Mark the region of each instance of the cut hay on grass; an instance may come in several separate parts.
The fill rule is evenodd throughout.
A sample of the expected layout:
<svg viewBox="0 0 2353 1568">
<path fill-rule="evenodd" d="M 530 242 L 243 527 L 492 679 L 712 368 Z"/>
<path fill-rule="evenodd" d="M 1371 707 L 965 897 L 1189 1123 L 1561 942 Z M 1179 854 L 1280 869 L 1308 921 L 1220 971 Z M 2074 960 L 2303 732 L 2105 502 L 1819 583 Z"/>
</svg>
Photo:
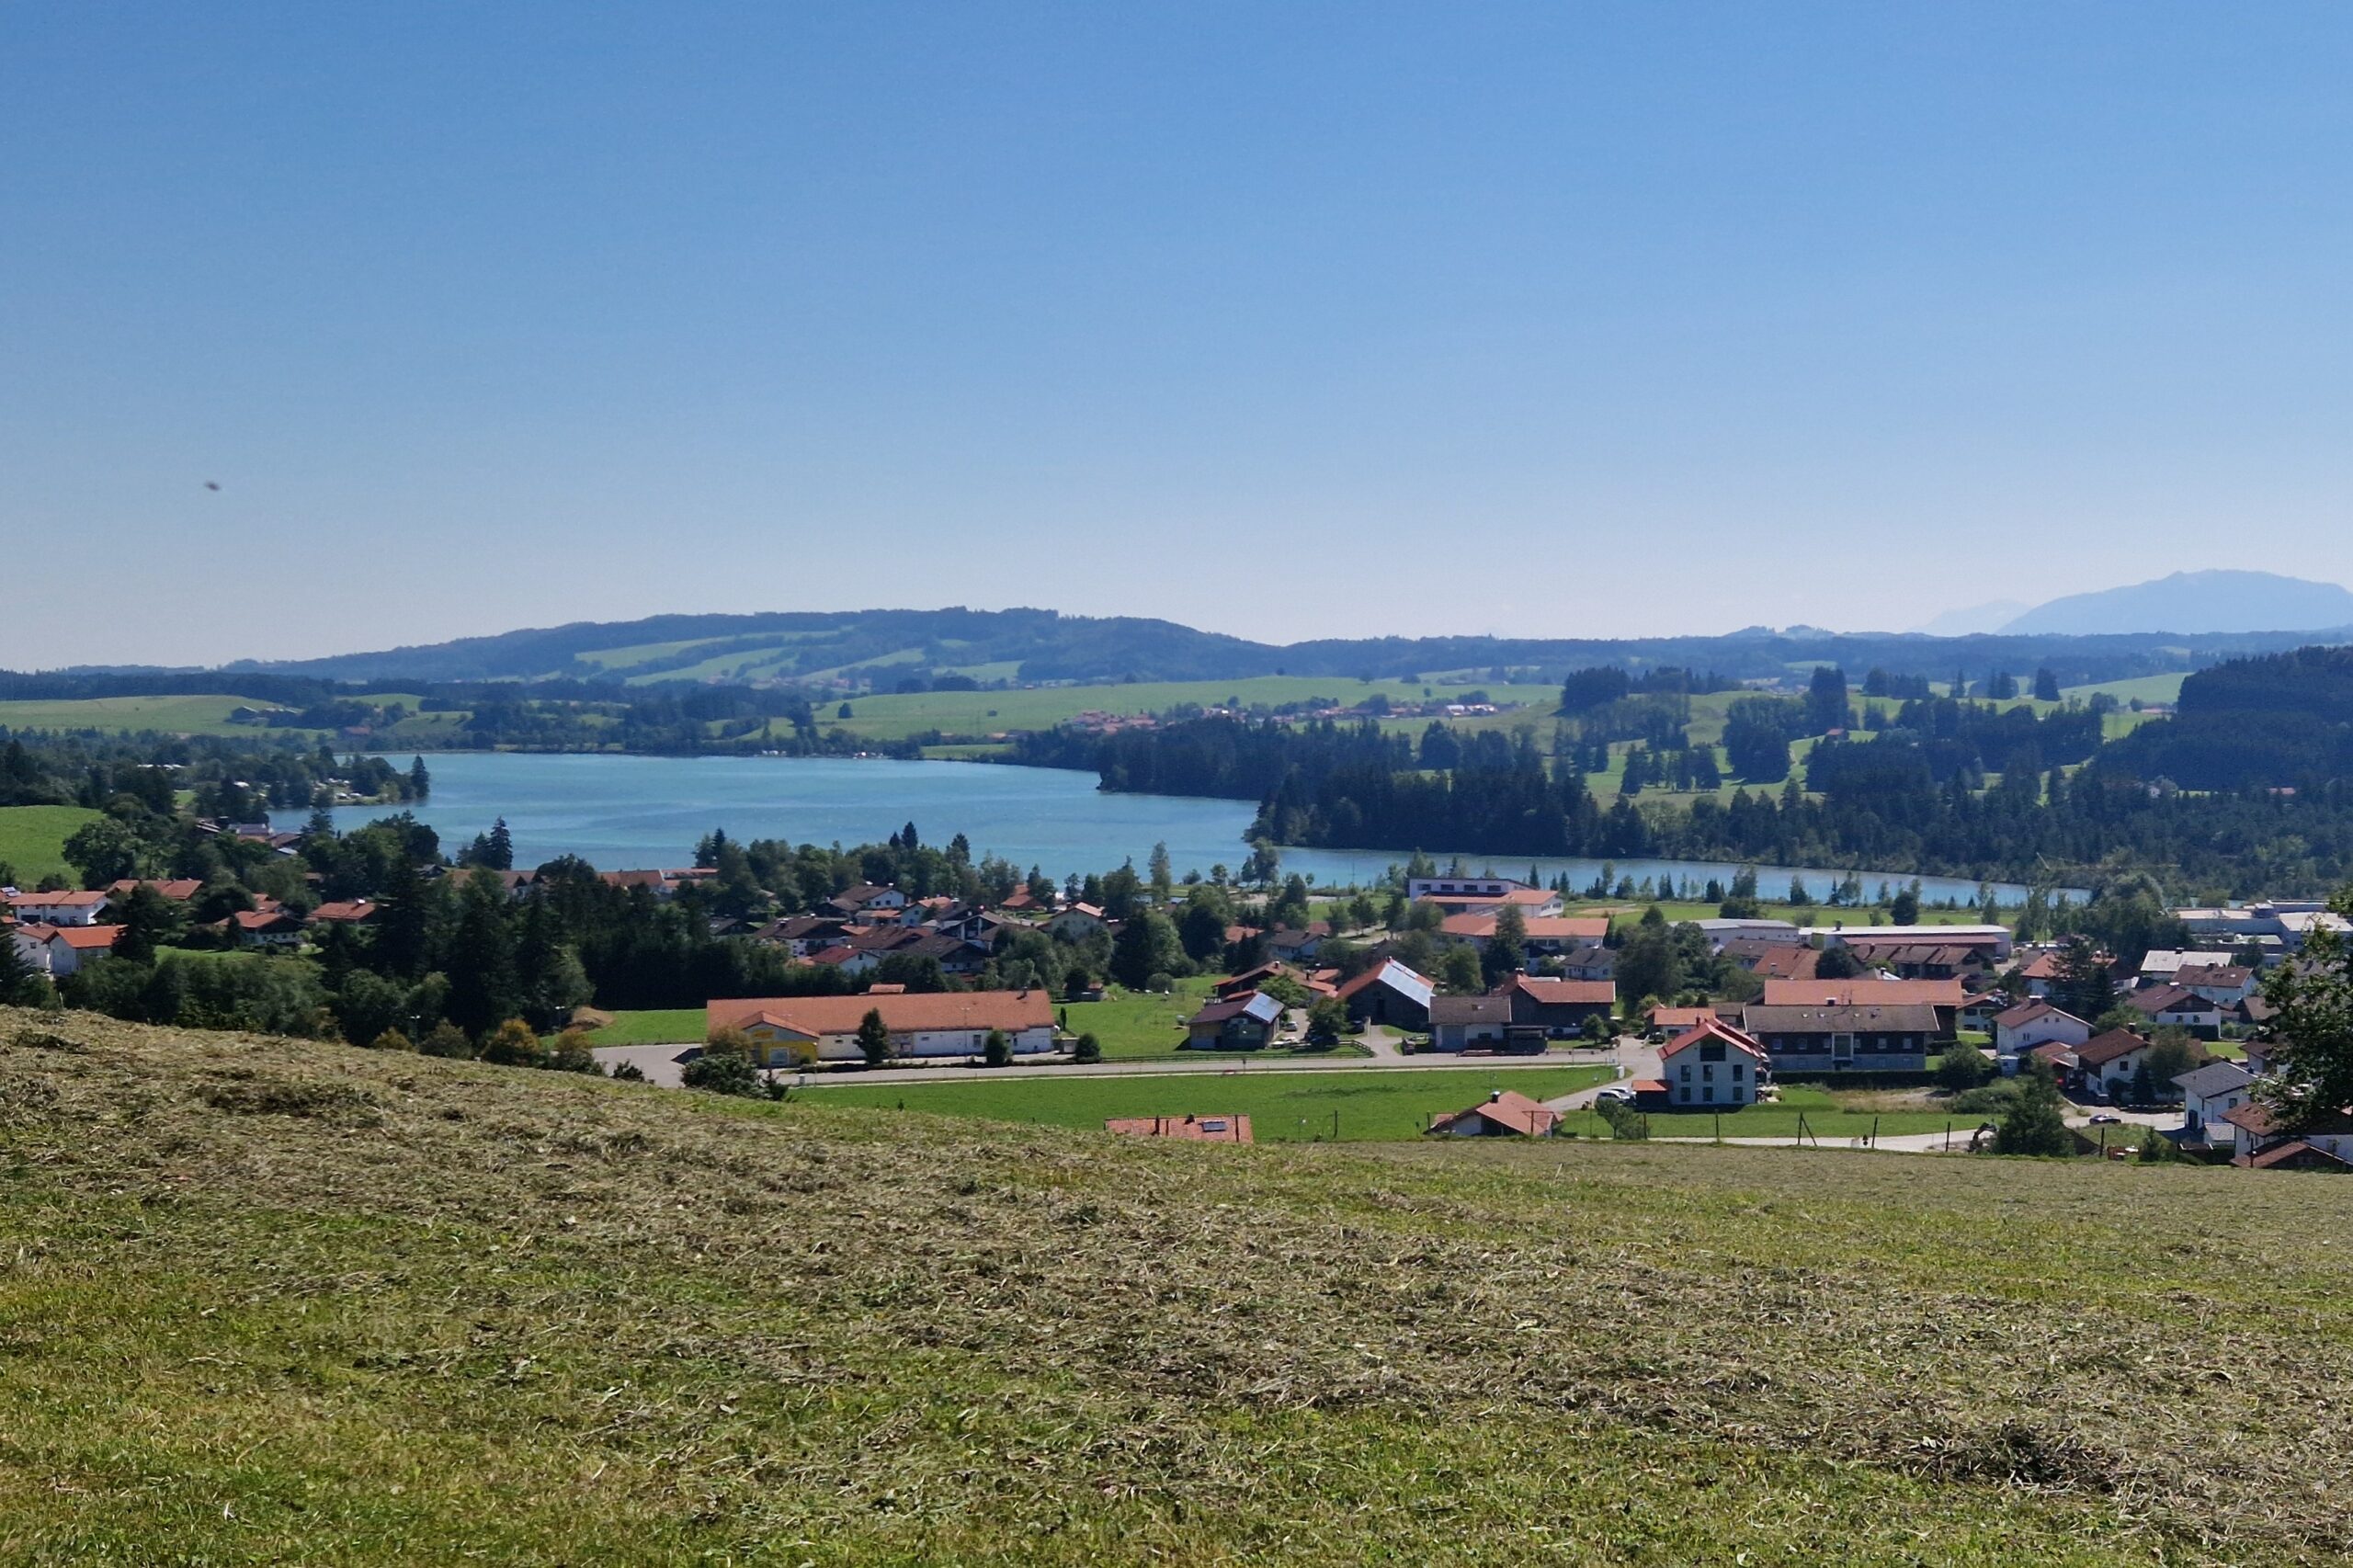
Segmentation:
<svg viewBox="0 0 2353 1568">
<path fill-rule="evenodd" d="M 2353 1369 L 2353 1186 L 2321 1176 L 1647 1145 L 1170 1147 L 1058 1129 L 717 1099 L 648 1087 L 324 1046 L 0 1012 L 0 1560 L 83 1562 L 2268 1562 L 2330 1560 L 2344 1548 L 2353 1430 L 2334 1406 Z"/>
</svg>

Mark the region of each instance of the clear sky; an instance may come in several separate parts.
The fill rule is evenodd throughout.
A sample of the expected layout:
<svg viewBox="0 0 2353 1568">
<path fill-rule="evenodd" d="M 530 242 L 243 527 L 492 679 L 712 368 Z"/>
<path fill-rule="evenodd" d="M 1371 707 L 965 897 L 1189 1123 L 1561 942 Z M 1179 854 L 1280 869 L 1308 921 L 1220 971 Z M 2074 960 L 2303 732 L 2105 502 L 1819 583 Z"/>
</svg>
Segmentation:
<svg viewBox="0 0 2353 1568">
<path fill-rule="evenodd" d="M 1389 632 L 1630 633 L 1793 623 L 1904 630 L 1947 609 L 2237 563 L 2353 580 L 2353 8 L 2305 6 L 1070 4 L 88 4 L 0 10 L 0 665 L 294 656 L 654 611 L 965 605 L 1154 615 L 1272 640 Z"/>
</svg>

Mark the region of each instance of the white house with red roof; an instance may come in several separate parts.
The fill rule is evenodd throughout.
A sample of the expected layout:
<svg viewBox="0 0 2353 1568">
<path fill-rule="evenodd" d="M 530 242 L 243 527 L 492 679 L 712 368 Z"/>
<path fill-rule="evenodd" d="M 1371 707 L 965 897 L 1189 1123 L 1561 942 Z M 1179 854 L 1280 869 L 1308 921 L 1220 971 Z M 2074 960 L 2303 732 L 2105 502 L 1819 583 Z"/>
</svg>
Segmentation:
<svg viewBox="0 0 2353 1568">
<path fill-rule="evenodd" d="M 2090 1040 L 2093 1031 L 2089 1023 L 2042 1000 L 2026 1002 L 1997 1016 L 1993 1021 L 1994 1042 L 1997 1052 L 2008 1064 L 2040 1045 L 2054 1043 L 2075 1048 Z"/>
<path fill-rule="evenodd" d="M 109 905 L 109 895 L 105 891 L 73 891 L 15 892 L 6 895 L 7 904 L 18 921 L 59 926 L 85 926 L 95 925 Z"/>
<path fill-rule="evenodd" d="M 12 937 L 18 954 L 32 968 L 59 980 L 76 972 L 85 962 L 111 952 L 124 930 L 119 926 L 54 926 L 23 925 L 12 928 Z"/>
<path fill-rule="evenodd" d="M 1661 1079 L 1667 1085 L 1670 1101 L 1676 1108 L 1736 1108 L 1756 1103 L 1760 1084 L 1769 1075 L 1769 1057 L 1763 1044 L 1743 1030 L 1719 1018 L 1710 1018 L 1673 1038 L 1660 1050 Z"/>
</svg>

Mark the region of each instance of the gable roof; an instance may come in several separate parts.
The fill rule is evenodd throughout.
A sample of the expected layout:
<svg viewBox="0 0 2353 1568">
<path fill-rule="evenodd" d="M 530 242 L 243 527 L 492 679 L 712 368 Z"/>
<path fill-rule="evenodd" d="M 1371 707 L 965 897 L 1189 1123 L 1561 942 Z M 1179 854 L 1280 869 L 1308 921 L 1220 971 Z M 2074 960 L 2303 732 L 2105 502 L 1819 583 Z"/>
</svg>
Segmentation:
<svg viewBox="0 0 2353 1568">
<path fill-rule="evenodd" d="M 1280 1002 L 1261 991 L 1250 990 L 1210 1002 L 1188 1020 L 1192 1025 L 1221 1023 L 1238 1017 L 1248 1017 L 1262 1024 L 1271 1025 L 1279 1021 L 1283 1010 Z"/>
<path fill-rule="evenodd" d="M 2237 1062 L 2221 1060 L 2175 1076 L 2171 1082 L 2186 1093 L 2204 1098 L 2230 1093 L 2247 1087 L 2255 1082 L 2255 1076 Z"/>
<path fill-rule="evenodd" d="M 1720 1017 L 1715 1007 L 1706 1006 L 1690 1007 L 1658 1005 L 1650 1009 L 1649 1020 L 1654 1027 L 1661 1028 L 1687 1029 Z"/>
<path fill-rule="evenodd" d="M 2166 984 L 2139 989 L 2127 993 L 2122 999 L 2126 1005 L 2151 1016 L 2188 1007 L 2201 1010 L 2213 1008 L 2216 1005 L 2178 984 Z"/>
<path fill-rule="evenodd" d="M 813 1036 L 853 1033 L 870 1009 L 878 1012 L 893 1033 L 1000 1029 L 1011 1033 L 1041 1027 L 1051 1028 L 1054 1021 L 1051 1001 L 1045 990 L 1034 988 L 1020 992 L 1005 991 L 734 999 L 710 1002 L 705 1010 L 710 1032 L 763 1020 Z"/>
<path fill-rule="evenodd" d="M 105 891 L 67 890 L 45 892 L 18 892 L 6 895 L 6 902 L 19 910 L 90 908 L 105 904 L 110 895 Z"/>
<path fill-rule="evenodd" d="M 1373 968 L 1366 970 L 1339 988 L 1336 994 L 1345 1001 L 1377 984 L 1383 985 L 1427 1007 L 1433 999 L 1435 983 L 1395 959 L 1388 959 Z"/>
<path fill-rule="evenodd" d="M 1935 1008 L 1927 1005 L 1875 1006 L 1779 1006 L 1757 1004 L 1744 1008 L 1743 1026 L 1750 1034 L 1780 1033 L 1897 1032 L 1936 1034 L 1939 1026 Z"/>
<path fill-rule="evenodd" d="M 1615 1006 L 1616 987 L 1612 982 L 1572 980 L 1518 974 L 1504 989 L 1505 994 L 1518 993 L 1540 1005 L 1585 1005 Z"/>
<path fill-rule="evenodd" d="M 1761 1063 L 1770 1060 L 1763 1045 L 1748 1033 L 1717 1017 L 1711 1017 L 1678 1035 L 1663 1046 L 1659 1053 L 1662 1065 L 1670 1058 L 1690 1048 L 1711 1042 L 1718 1042 L 1749 1055 Z"/>
<path fill-rule="evenodd" d="M 2088 1028 L 2089 1023 L 2045 1001 L 2030 1000 L 1997 1016 L 1993 1022 L 1998 1030 L 2015 1029 L 2046 1017 L 2063 1018 Z"/>
<path fill-rule="evenodd" d="M 1483 994 L 1480 995 L 1444 995 L 1433 997 L 1429 1004 L 1430 1023 L 1435 1027 L 1442 1024 L 1465 1025 L 1490 1023 L 1507 1025 L 1510 1021 L 1510 1004 L 1508 994 Z"/>
<path fill-rule="evenodd" d="M 1558 1114 L 1538 1102 L 1511 1090 L 1493 1091 L 1486 1101 L 1436 1119 L 1427 1131 L 1434 1132 L 1447 1131 L 1466 1119 L 1480 1119 L 1522 1136 L 1541 1136 L 1549 1132 L 1558 1120 Z"/>
<path fill-rule="evenodd" d="M 2086 1068 L 2097 1068 L 2146 1048 L 2151 1044 L 2150 1040 L 2126 1029 L 2117 1028 L 2099 1035 L 2075 1048 L 2078 1062 Z"/>
<path fill-rule="evenodd" d="M 125 928 L 119 926 L 36 927 L 40 939 L 60 942 L 75 950 L 110 950 L 119 941 Z"/>
<path fill-rule="evenodd" d="M 189 902 L 199 894 L 204 884 L 199 879 L 122 879 L 111 883 L 107 891 L 110 894 L 126 895 L 135 888 L 143 886 L 151 889 L 165 899 L 179 902 Z"/>
<path fill-rule="evenodd" d="M 1762 1002 L 1768 1006 L 1898 1006 L 1919 1005 L 1959 1007 L 1964 999 L 1961 984 L 1958 979 L 1911 980 L 1857 977 L 1835 980 L 1811 979 L 1766 979 Z"/>
</svg>

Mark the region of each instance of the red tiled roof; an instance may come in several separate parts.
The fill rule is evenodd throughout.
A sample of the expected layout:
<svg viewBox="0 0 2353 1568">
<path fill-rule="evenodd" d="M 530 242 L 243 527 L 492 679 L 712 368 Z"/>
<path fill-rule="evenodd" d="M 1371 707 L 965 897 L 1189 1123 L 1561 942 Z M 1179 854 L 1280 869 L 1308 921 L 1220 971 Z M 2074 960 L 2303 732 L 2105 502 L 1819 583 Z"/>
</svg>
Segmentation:
<svg viewBox="0 0 2353 1568">
<path fill-rule="evenodd" d="M 123 879 L 111 883 L 108 891 L 111 894 L 127 895 L 133 888 L 143 886 L 150 888 L 165 898 L 177 902 L 187 902 L 194 899 L 201 891 L 203 884 L 199 879 Z"/>
<path fill-rule="evenodd" d="M 109 950 L 117 945 L 124 928 L 119 926 L 58 926 L 50 929 L 45 939 L 63 941 L 67 947 L 79 950 Z"/>
<path fill-rule="evenodd" d="M 1658 1028 L 1688 1029 L 1720 1016 L 1712 1006 L 1685 1007 L 1662 1006 L 1653 1007 L 1649 1021 Z"/>
<path fill-rule="evenodd" d="M 813 1035 L 852 1034 L 869 1010 L 879 1011 L 892 1032 L 1002 1029 L 1011 1033 L 1054 1024 L 1051 1000 L 1042 988 L 1021 992 L 960 992 L 878 995 L 818 996 L 713 1001 L 706 1008 L 708 1029 L 714 1031 L 766 1017 L 784 1027 Z"/>
<path fill-rule="evenodd" d="M 1525 994 L 1537 1003 L 1544 1005 L 1594 1005 L 1613 1006 L 1617 998 L 1614 983 L 1580 981 L 1523 975 L 1516 976 L 1508 988 Z"/>
<path fill-rule="evenodd" d="M 2075 1050 L 2080 1064 L 2086 1067 L 2099 1067 L 2147 1047 L 2151 1042 L 2146 1039 L 2129 1030 L 2117 1028 L 2097 1036 Z"/>
<path fill-rule="evenodd" d="M 1711 1017 L 1680 1034 L 1662 1047 L 1659 1057 L 1663 1065 L 1668 1058 L 1688 1049 L 1713 1040 L 1750 1055 L 1760 1062 L 1768 1062 L 1769 1058 L 1763 1046 L 1750 1035 L 1717 1017 Z"/>
<path fill-rule="evenodd" d="M 1428 1130 L 1433 1132 L 1443 1131 L 1469 1118 L 1481 1118 L 1524 1136 L 1540 1136 L 1550 1131 L 1558 1120 L 1558 1114 L 1540 1103 L 1515 1091 L 1499 1091 L 1483 1103 L 1438 1118 Z"/>
<path fill-rule="evenodd" d="M 107 892 L 73 890 L 44 892 L 19 892 L 7 896 L 7 902 L 18 909 L 77 909 L 93 907 L 106 902 L 109 896 Z"/>
</svg>

